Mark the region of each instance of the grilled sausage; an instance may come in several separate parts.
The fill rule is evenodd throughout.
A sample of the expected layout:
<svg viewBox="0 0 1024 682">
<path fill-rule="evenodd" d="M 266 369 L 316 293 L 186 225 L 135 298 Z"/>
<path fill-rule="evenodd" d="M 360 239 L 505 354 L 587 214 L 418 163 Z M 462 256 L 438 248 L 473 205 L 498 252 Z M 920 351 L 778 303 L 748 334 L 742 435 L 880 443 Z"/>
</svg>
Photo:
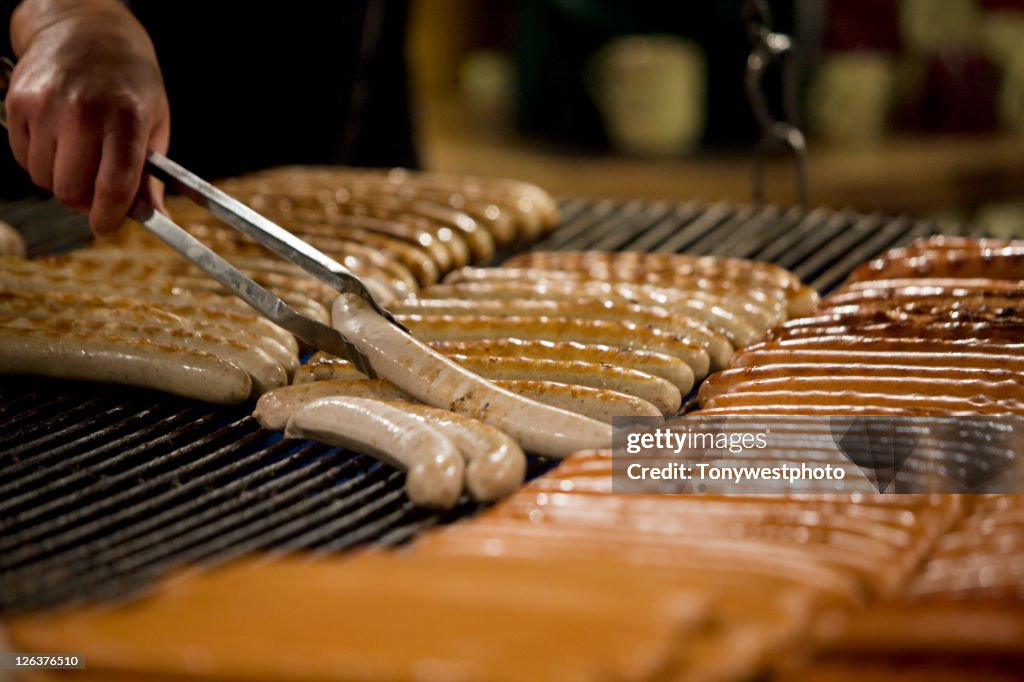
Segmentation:
<svg viewBox="0 0 1024 682">
<path fill-rule="evenodd" d="M 364 353 L 377 373 L 425 403 L 479 419 L 508 433 L 527 451 L 548 456 L 563 457 L 577 450 L 603 446 L 610 442 L 610 428 L 605 424 L 528 400 L 496 386 L 462 368 L 400 330 L 373 311 L 365 301 L 353 295 L 342 294 L 333 305 L 333 321 L 338 330 Z"/>
<path fill-rule="evenodd" d="M 267 392 L 260 396 L 252 416 L 266 429 L 274 431 L 283 430 L 291 416 L 303 406 L 322 398 L 337 397 L 369 398 L 386 401 L 405 401 L 412 402 L 413 398 L 387 381 L 378 379 L 372 380 L 364 378 L 348 380 L 326 380 L 281 387 Z"/>
<path fill-rule="evenodd" d="M 607 282 L 624 284 L 645 285 L 686 292 L 692 294 L 713 295 L 716 302 L 724 299 L 732 305 L 738 304 L 737 309 L 771 324 L 782 322 L 788 317 L 788 300 L 784 290 L 752 287 L 746 284 L 728 280 L 716 280 L 693 276 L 683 276 L 672 272 L 660 273 L 644 273 L 640 276 L 618 276 L 614 273 L 597 274 L 587 271 L 564 271 L 522 268 L 482 268 L 466 267 L 448 274 L 443 282 L 450 285 L 465 282 L 510 282 L 533 283 L 564 282 Z"/>
<path fill-rule="evenodd" d="M 465 487 L 478 502 L 492 502 L 510 494 L 522 485 L 526 470 L 526 457 L 518 445 L 502 431 L 474 419 L 436 408 L 417 404 L 394 402 L 389 404 L 395 406 L 439 430 L 457 447 L 465 462 Z"/>
<path fill-rule="evenodd" d="M 1024 344 L 1010 344 L 969 338 L 953 339 L 891 338 L 873 337 L 851 333 L 846 335 L 824 336 L 812 336 L 774 341 L 767 341 L 745 349 L 744 353 L 737 353 L 732 365 L 739 366 L 748 353 L 755 354 L 760 351 L 778 349 L 784 352 L 795 352 L 836 351 L 842 353 L 872 353 L 897 355 L 903 353 L 926 354 L 938 354 L 945 361 L 955 356 L 963 356 L 969 354 L 990 354 L 994 355 L 1017 354 L 1024 352 Z"/>
<path fill-rule="evenodd" d="M 900 339 L 976 339 L 987 342 L 1024 343 L 1024 327 L 1019 324 L 1000 324 L 997 320 L 973 321 L 946 320 L 932 316 L 912 316 L 897 310 L 872 313 L 837 315 L 825 315 L 795 320 L 769 331 L 766 340 L 792 339 L 810 337 L 857 335 L 866 337 Z"/>
<path fill-rule="evenodd" d="M 965 414 L 978 413 L 1005 413 L 1024 414 L 1024 405 L 1017 396 L 1021 388 L 1002 383 L 974 380 L 960 383 L 939 378 L 934 379 L 868 376 L 855 377 L 851 376 L 824 380 L 820 377 L 793 377 L 761 382 L 755 389 L 722 394 L 706 401 L 703 406 L 709 408 L 770 405 L 851 406 L 898 408 L 913 410 L 945 410 L 949 413 Z"/>
<path fill-rule="evenodd" d="M 578 414 L 603 423 L 611 423 L 614 417 L 663 417 L 662 412 L 649 402 L 631 395 L 614 391 L 586 386 L 565 384 L 547 381 L 525 380 L 511 380 L 507 381 L 496 381 L 495 384 L 520 396 L 557 408 Z"/>
<path fill-rule="evenodd" d="M 604 274 L 620 278 L 636 277 L 651 272 L 669 272 L 685 276 L 696 275 L 709 279 L 731 280 L 786 291 L 790 302 L 790 313 L 794 316 L 809 314 L 817 303 L 817 295 L 793 274 L 774 264 L 739 259 L 679 254 L 627 252 L 567 252 L 531 252 L 512 257 L 503 264 L 509 267 L 529 267 L 553 270 L 588 270 L 600 276 Z"/>
<path fill-rule="evenodd" d="M 1024 374 L 1024 358 L 1018 353 L 1009 352 L 997 353 L 971 352 L 968 346 L 961 346 L 961 352 L 954 352 L 954 348 L 938 351 L 925 352 L 905 349 L 908 343 L 895 343 L 889 350 L 877 349 L 862 351 L 845 348 L 799 349 L 766 346 L 738 354 L 732 364 L 733 368 L 765 366 L 790 363 L 799 364 L 817 363 L 826 365 L 843 364 L 868 366 L 881 365 L 963 368 L 968 369 L 1004 369 Z"/>
<path fill-rule="evenodd" d="M 210 308 L 248 312 L 252 309 L 242 300 L 233 296 L 212 279 L 157 276 L 132 280 L 113 280 L 104 277 L 63 274 L 49 270 L 41 270 L 37 272 L 17 272 L 0 265 L 0 288 L 30 291 L 59 291 L 86 292 L 115 295 L 127 295 L 148 300 L 173 303 L 188 300 Z M 327 321 L 327 315 L 323 305 L 304 296 L 297 297 L 278 291 L 277 295 L 299 312 L 318 321 Z"/>
<path fill-rule="evenodd" d="M 763 366 L 734 368 L 717 373 L 704 382 L 699 390 L 700 404 L 710 404 L 716 397 L 729 393 L 781 389 L 798 383 L 806 388 L 816 388 L 813 379 L 817 379 L 817 387 L 826 388 L 833 382 L 844 383 L 849 379 L 851 387 L 861 380 L 869 392 L 880 392 L 893 381 L 911 384 L 924 395 L 938 394 L 968 398 L 975 394 L 981 399 L 990 398 L 996 400 L 1024 400 L 1024 388 L 1019 385 L 1019 374 L 1005 369 L 986 369 L 942 366 L 937 361 L 927 366 L 916 365 L 833 363 L 800 363 L 788 362 Z M 944 383 L 958 385 L 954 387 L 943 388 Z M 871 380 L 877 380 L 877 385 L 871 386 Z"/>
<path fill-rule="evenodd" d="M 928 250 L 912 255 L 889 253 L 854 270 L 847 280 L 847 284 L 860 281 L 918 277 L 927 278 L 985 278 L 1015 280 L 1024 280 L 1024 241 L 1015 245 L 995 248 L 946 248 L 939 250 Z"/>
<path fill-rule="evenodd" d="M 678 388 L 682 395 L 688 395 L 694 384 L 694 375 L 690 367 L 677 357 L 649 350 L 629 350 L 611 346 L 571 342 L 554 342 L 539 340 L 505 339 L 485 339 L 458 341 L 435 341 L 428 344 L 445 355 L 457 355 L 492 357 L 532 358 L 564 361 L 571 360 L 610 365 L 639 371 L 666 379 Z"/>
<path fill-rule="evenodd" d="M 432 299 L 453 299 L 526 300 L 533 299 L 566 300 L 596 299 L 600 301 L 618 301 L 656 307 L 696 318 L 712 330 L 727 337 L 736 348 L 754 343 L 763 337 L 764 327 L 758 328 L 734 312 L 730 305 L 720 306 L 717 298 L 709 302 L 706 297 L 692 296 L 687 292 L 629 283 L 550 281 L 540 283 L 485 281 L 438 285 L 426 288 L 416 294 L 417 300 Z"/>
<path fill-rule="evenodd" d="M 50 333 L 85 333 L 99 337 L 111 337 L 154 342 L 165 346 L 205 352 L 238 366 L 250 375 L 254 392 L 258 394 L 287 384 L 288 376 L 284 368 L 260 348 L 215 335 L 149 324 L 135 324 L 122 321 L 97 321 L 49 319 L 0 316 L 0 327 L 8 329 L 24 329 Z"/>
<path fill-rule="evenodd" d="M 74 300 L 52 293 L 38 293 L 16 294 L 0 291 L 0 316 L 15 317 L 22 319 L 90 323 L 112 323 L 142 327 L 154 327 L 161 332 L 179 331 L 221 338 L 256 349 L 260 364 L 269 360 L 283 369 L 287 377 L 291 377 L 298 366 L 298 357 L 272 338 L 249 328 L 225 324 L 200 318 L 183 318 L 141 301 L 124 300 L 110 301 L 114 305 L 83 305 L 82 296 Z"/>
<path fill-rule="evenodd" d="M 607 390 L 542 381 L 510 380 L 493 382 L 498 386 L 528 399 L 604 422 L 610 423 L 613 417 L 662 417 L 661 412 L 651 404 L 632 396 Z M 282 430 L 293 412 L 303 405 L 319 398 L 335 396 L 363 397 L 384 400 L 415 401 L 412 397 L 385 380 L 362 379 L 327 379 L 282 387 L 263 394 L 257 403 L 253 416 L 265 429 Z"/>
<path fill-rule="evenodd" d="M 734 350 L 726 337 L 713 331 L 693 317 L 677 313 L 670 313 L 664 309 L 618 301 L 601 301 L 597 299 L 531 300 L 516 301 L 479 299 L 420 299 L 415 297 L 389 305 L 389 311 L 395 314 L 498 315 L 535 316 L 631 322 L 661 329 L 676 336 L 689 339 L 701 345 L 709 355 L 712 371 L 726 366 Z"/>
<path fill-rule="evenodd" d="M 679 389 L 666 380 L 640 371 L 573 360 L 555 360 L 524 358 L 506 358 L 454 355 L 449 355 L 450 359 L 469 370 L 490 380 L 539 380 L 611 390 L 640 398 L 656 406 L 665 417 L 677 413 L 681 407 L 682 397 Z"/>
<path fill-rule="evenodd" d="M 570 318 L 426 315 L 397 315 L 397 319 L 407 326 L 417 337 L 428 341 L 503 338 L 538 339 L 553 341 L 578 341 L 586 343 L 616 346 L 629 349 L 638 348 L 662 352 L 678 357 L 691 367 L 696 378 L 701 379 L 707 375 L 710 363 L 709 355 L 700 345 L 664 332 L 627 322 L 615 322 L 603 320 L 579 320 Z"/>
<path fill-rule="evenodd" d="M 827 299 L 827 305 L 834 306 L 853 304 L 879 299 L 902 300 L 936 296 L 947 297 L 957 297 L 971 295 L 992 295 L 1017 298 L 1024 297 L 1024 283 L 1019 280 L 1009 280 L 978 278 L 966 278 L 962 279 L 942 277 L 930 278 L 915 278 L 914 277 L 859 281 L 845 286 Z"/>
<path fill-rule="evenodd" d="M 250 396 L 252 384 L 249 374 L 237 366 L 205 352 L 136 339 L 108 336 L 98 336 L 71 331 L 0 328 L 0 374 L 29 374 L 61 378 L 123 384 L 155 389 L 208 402 L 229 404 L 242 402 Z"/>
<path fill-rule="evenodd" d="M 285 430 L 285 436 L 291 438 L 307 438 L 366 454 L 388 463 L 406 472 L 405 490 L 411 501 L 422 506 L 452 508 L 462 494 L 464 475 L 464 461 L 454 444 L 437 429 L 394 405 L 371 399 L 333 397 L 320 399 L 304 406 L 291 416 Z"/>
<path fill-rule="evenodd" d="M 282 225 L 295 234 L 328 237 L 342 237 L 373 244 L 360 238 L 366 233 L 389 239 L 395 239 L 421 250 L 433 260 L 440 272 L 449 272 L 456 264 L 450 245 L 453 241 L 450 234 L 447 242 L 440 241 L 431 230 L 420 229 L 398 221 L 382 219 L 365 215 L 349 215 L 313 210 L 294 210 L 296 211 L 267 212 L 267 217 Z"/>
</svg>

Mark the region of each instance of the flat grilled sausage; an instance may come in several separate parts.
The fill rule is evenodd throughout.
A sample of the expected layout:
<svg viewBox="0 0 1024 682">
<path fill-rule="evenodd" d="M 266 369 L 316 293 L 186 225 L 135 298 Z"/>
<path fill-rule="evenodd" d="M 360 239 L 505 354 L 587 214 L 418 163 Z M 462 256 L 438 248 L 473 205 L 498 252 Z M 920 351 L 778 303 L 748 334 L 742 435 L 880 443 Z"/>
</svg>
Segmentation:
<svg viewBox="0 0 1024 682">
<path fill-rule="evenodd" d="M 249 375 L 239 367 L 205 352 L 129 338 L 100 336 L 63 331 L 0 328 L 0 374 L 25 374 L 130 385 L 154 389 L 212 403 L 232 404 L 245 401 L 251 395 L 252 383 Z"/>
<path fill-rule="evenodd" d="M 438 430 L 396 406 L 372 399 L 331 397 L 320 399 L 306 405 L 293 414 L 285 429 L 286 437 L 312 439 L 372 456 L 406 472 L 405 491 L 413 503 L 424 506 L 450 508 L 456 504 L 463 490 L 464 461 L 454 444 Z"/>
<path fill-rule="evenodd" d="M 527 451 L 546 456 L 563 457 L 577 450 L 606 446 L 610 443 L 611 431 L 608 425 L 526 399 L 498 387 L 462 368 L 400 330 L 375 312 L 363 299 L 343 293 L 333 305 L 333 323 L 344 336 L 365 354 L 376 372 L 424 403 L 476 418 L 508 433 Z"/>
<path fill-rule="evenodd" d="M 428 341 L 503 338 L 538 339 L 553 341 L 571 341 L 616 346 L 629 349 L 637 348 L 666 353 L 678 357 L 691 367 L 696 378 L 701 379 L 707 375 L 710 363 L 709 356 L 700 345 L 658 330 L 626 322 L 615 322 L 603 320 L 580 320 L 567 318 L 478 316 L 418 315 L 398 315 L 397 319 L 405 325 L 419 338 Z"/>
<path fill-rule="evenodd" d="M 420 419 L 425 423 L 438 429 L 457 447 L 465 462 L 465 487 L 478 502 L 492 502 L 511 494 L 522 485 L 526 471 L 526 456 L 517 444 L 502 431 L 474 419 L 436 408 L 417 404 L 394 402 L 388 403 Z"/>
</svg>

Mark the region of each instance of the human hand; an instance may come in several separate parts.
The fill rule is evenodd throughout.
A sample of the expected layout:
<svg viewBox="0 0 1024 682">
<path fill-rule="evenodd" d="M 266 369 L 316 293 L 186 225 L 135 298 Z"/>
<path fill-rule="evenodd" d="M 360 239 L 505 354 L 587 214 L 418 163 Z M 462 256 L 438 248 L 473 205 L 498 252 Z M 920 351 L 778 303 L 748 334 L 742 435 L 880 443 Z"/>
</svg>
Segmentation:
<svg viewBox="0 0 1024 682">
<path fill-rule="evenodd" d="M 162 187 L 154 180 L 141 183 L 147 149 L 166 152 L 169 140 L 169 110 L 161 73 L 151 41 L 142 26 L 118 0 L 23 0 L 11 20 L 12 45 L 19 60 L 13 73 L 6 100 L 10 143 L 16 160 L 27 170 L 36 184 L 54 193 L 63 203 L 89 212 L 90 225 L 98 235 L 118 230 L 136 196 L 140 194 L 160 209 L 162 205 Z"/>
</svg>

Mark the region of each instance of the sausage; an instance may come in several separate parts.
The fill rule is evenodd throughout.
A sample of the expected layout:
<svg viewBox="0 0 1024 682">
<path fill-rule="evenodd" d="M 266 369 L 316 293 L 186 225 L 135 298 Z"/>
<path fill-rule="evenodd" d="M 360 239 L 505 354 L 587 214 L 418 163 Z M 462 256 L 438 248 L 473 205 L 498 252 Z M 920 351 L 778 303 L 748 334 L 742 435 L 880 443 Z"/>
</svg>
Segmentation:
<svg viewBox="0 0 1024 682">
<path fill-rule="evenodd" d="M 709 355 L 700 345 L 664 332 L 628 322 L 615 322 L 603 320 L 582 320 L 566 318 L 495 316 L 402 315 L 395 316 L 419 338 L 427 341 L 502 338 L 537 339 L 553 341 L 578 341 L 586 343 L 616 346 L 629 349 L 638 348 L 666 353 L 678 357 L 690 366 L 696 378 L 701 379 L 707 375 L 710 363 Z"/>
<path fill-rule="evenodd" d="M 457 265 L 451 246 L 453 240 L 449 232 L 449 239 L 443 242 L 437 238 L 436 231 L 413 226 L 399 221 L 382 219 L 367 215 L 344 214 L 305 209 L 292 211 L 268 212 L 267 217 L 274 219 L 295 234 L 325 236 L 345 236 L 361 241 L 359 237 L 362 233 L 370 233 L 390 239 L 395 239 L 425 252 L 434 262 L 440 272 L 447 272 Z"/>
<path fill-rule="evenodd" d="M 85 334 L 77 332 L 0 327 L 0 374 L 28 374 L 60 378 L 122 384 L 154 389 L 212 403 L 232 404 L 242 402 L 250 396 L 252 389 L 251 377 L 238 366 L 205 352 L 136 339 Z"/>
<path fill-rule="evenodd" d="M 1024 352 L 1024 344 L 1012 344 L 987 341 L 983 339 L 937 339 L 872 337 L 850 333 L 845 335 L 825 336 L 814 336 L 765 342 L 749 347 L 746 352 L 755 353 L 763 349 L 768 350 L 777 348 L 784 351 L 802 351 L 835 350 L 843 352 L 886 353 L 932 353 L 961 355 L 966 353 L 999 355 Z M 737 353 L 732 364 L 737 364 L 745 353 Z"/>
<path fill-rule="evenodd" d="M 786 291 L 790 305 L 790 314 L 794 316 L 809 314 L 817 303 L 817 295 L 793 274 L 774 264 L 739 259 L 679 254 L 627 252 L 529 252 L 507 259 L 503 265 L 509 267 L 528 267 L 552 270 L 586 270 L 600 277 L 606 276 L 620 278 L 641 277 L 650 272 L 672 273 L 676 276 L 694 276 L 714 280 L 731 280 L 752 285 L 758 288 L 772 288 Z"/>
<path fill-rule="evenodd" d="M 788 317 L 786 296 L 782 291 L 756 289 L 726 281 L 716 281 L 698 278 L 660 278 L 655 277 L 637 278 L 597 277 L 584 272 L 574 271 L 569 272 L 496 268 L 464 268 L 446 277 L 444 281 L 449 284 L 492 282 L 518 283 L 528 285 L 544 284 L 558 286 L 562 289 L 580 290 L 580 283 L 609 283 L 623 286 L 650 287 L 674 292 L 676 297 L 684 293 L 688 299 L 697 299 L 721 306 L 756 326 L 765 327 L 784 322 Z"/>
<path fill-rule="evenodd" d="M 56 271 L 63 275 L 74 275 L 92 279 L 101 278 L 109 280 L 150 280 L 156 277 L 172 278 L 198 290 L 224 291 L 205 272 L 185 259 L 150 258 L 146 255 L 122 251 L 114 252 L 122 255 L 119 259 L 107 249 L 107 255 L 101 258 L 90 257 L 87 250 L 38 259 L 32 262 L 33 267 L 21 271 L 32 271 L 39 267 Z M 299 302 L 306 298 L 319 302 L 332 301 L 336 293 L 330 286 L 312 278 L 307 274 L 300 275 L 262 270 L 253 270 L 245 274 L 268 290 L 286 295 Z"/>
<path fill-rule="evenodd" d="M 770 416 L 895 416 L 947 416 L 968 413 L 941 407 L 917 408 L 911 409 L 904 406 L 853 405 L 837 404 L 784 404 L 780 402 L 772 402 L 772 397 L 765 397 L 766 402 L 746 405 L 733 405 L 726 407 L 704 408 L 690 414 L 694 416 L 714 417 L 743 416 L 749 417 Z"/>
<path fill-rule="evenodd" d="M 372 247 L 350 239 L 311 235 L 304 237 L 304 241 L 333 258 L 349 255 L 387 273 L 392 278 L 403 282 L 412 288 L 437 280 L 436 266 L 421 252 L 414 254 L 392 244 L 384 251 L 378 250 L 378 245 Z M 219 253 L 239 253 L 247 255 L 264 254 L 268 251 L 261 246 L 255 245 L 242 234 L 228 228 L 204 223 L 188 223 L 182 226 L 199 239 L 207 243 Z"/>
<path fill-rule="evenodd" d="M 1019 374 L 1005 369 L 985 369 L 943 366 L 937 360 L 929 366 L 914 365 L 835 363 L 799 363 L 791 362 L 762 366 L 735 368 L 716 373 L 701 385 L 698 396 L 702 405 L 710 403 L 714 398 L 727 393 L 768 390 L 800 384 L 807 388 L 825 388 L 833 382 L 854 384 L 863 379 L 867 392 L 879 392 L 894 381 L 912 384 L 926 395 L 933 394 L 968 397 L 974 395 L 1000 400 L 1024 400 L 1024 387 L 1020 387 Z M 956 387 L 943 388 L 943 384 L 956 383 Z M 966 393 L 967 387 L 976 393 Z M 877 381 L 877 385 L 871 386 L 871 381 Z M 816 387 L 812 380 L 817 379 Z"/>
<path fill-rule="evenodd" d="M 664 416 L 674 415 L 680 410 L 682 399 L 679 389 L 667 380 L 640 371 L 573 360 L 556 360 L 525 358 L 506 358 L 454 355 L 449 355 L 450 359 L 474 373 L 492 380 L 539 380 L 611 390 L 640 398 L 656 406 Z"/>
<path fill-rule="evenodd" d="M 763 366 L 788 363 L 803 364 L 813 363 L 830 364 L 916 366 L 929 367 L 933 366 L 980 369 L 1004 369 L 1024 374 L 1024 359 L 1020 354 L 1008 353 L 1004 354 L 972 352 L 966 349 L 956 353 L 950 349 L 940 352 L 923 352 L 911 350 L 881 350 L 859 351 L 842 348 L 798 350 L 780 347 L 752 350 L 738 354 L 732 364 L 734 368 Z"/>
<path fill-rule="evenodd" d="M 27 248 L 24 239 L 19 232 L 6 222 L 0 221 L 0 256 L 15 257 L 22 258 L 26 256 Z"/>
<path fill-rule="evenodd" d="M 526 456 L 517 444 L 507 435 L 494 427 L 462 415 L 432 407 L 416 404 L 394 402 L 387 404 L 395 406 L 439 430 L 457 447 L 465 462 L 465 486 L 475 500 L 482 502 L 492 502 L 510 494 L 522 485 L 526 471 Z"/>
<path fill-rule="evenodd" d="M 923 297 L 914 299 L 890 301 L 882 299 L 847 305 L 829 305 L 820 311 L 838 315 L 883 312 L 891 310 L 899 310 L 914 316 L 944 317 L 950 319 L 976 320 L 993 319 L 1008 321 L 1024 321 L 1024 298 L 1017 298 L 997 296 L 971 295 L 962 297 Z"/>
<path fill-rule="evenodd" d="M 578 414 L 603 423 L 611 423 L 614 417 L 663 417 L 662 412 L 649 402 L 631 395 L 614 391 L 578 385 L 571 385 L 547 381 L 525 380 L 514 380 L 510 381 L 496 381 L 495 384 L 520 396 L 557 408 Z"/>
<path fill-rule="evenodd" d="M 618 301 L 661 308 L 669 312 L 692 316 L 715 332 L 726 336 L 736 348 L 754 343 L 762 338 L 765 329 L 756 328 L 729 309 L 683 292 L 644 285 L 592 281 L 583 283 L 550 281 L 539 283 L 517 282 L 479 282 L 436 285 L 416 293 L 416 300 L 435 299 L 453 299 L 526 300 L 532 299 L 565 300 L 597 299 L 601 301 Z"/>
<path fill-rule="evenodd" d="M 291 334 L 251 311 L 224 310 L 164 301 L 157 303 L 136 297 L 100 294 L 80 291 L 14 290 L 0 286 L 0 309 L 8 314 L 29 315 L 35 310 L 42 314 L 74 319 L 80 315 L 85 319 L 115 319 L 122 313 L 127 317 L 215 333 L 258 345 L 275 358 L 291 373 L 297 365 L 298 345 Z M 180 300 L 187 301 L 189 297 L 181 296 Z"/>
<path fill-rule="evenodd" d="M 974 250 L 1003 248 L 1020 244 L 1021 241 L 992 238 L 984 238 L 950 235 L 937 235 L 929 237 L 916 239 L 904 247 L 890 250 L 886 253 L 895 257 L 904 257 L 930 251 L 959 250 Z"/>
<path fill-rule="evenodd" d="M 462 494 L 464 476 L 464 462 L 455 445 L 437 429 L 394 405 L 367 398 L 322 398 L 305 405 L 293 414 L 284 429 L 287 438 L 306 438 L 369 455 L 406 472 L 405 490 L 410 500 L 417 505 L 452 509 Z"/>
<path fill-rule="evenodd" d="M 993 248 L 948 248 L 940 250 L 927 250 L 913 255 L 889 254 L 861 266 L 854 270 L 847 280 L 847 284 L 860 281 L 918 277 L 927 278 L 984 278 L 1014 280 L 1024 280 L 1024 242 L 1016 245 Z"/>
<path fill-rule="evenodd" d="M 654 351 L 635 349 L 631 350 L 610 346 L 572 342 L 555 342 L 539 340 L 505 339 L 485 339 L 481 340 L 447 341 L 430 342 L 431 347 L 445 355 L 465 355 L 470 356 L 528 358 L 555 360 L 572 360 L 616 366 L 641 371 L 667 380 L 677 387 L 682 395 L 688 395 L 694 384 L 694 375 L 690 367 L 677 357 Z"/>
<path fill-rule="evenodd" d="M 700 344 L 709 355 L 712 371 L 726 367 L 733 350 L 729 340 L 724 336 L 707 328 L 704 324 L 690 316 L 669 312 L 659 308 L 618 301 L 602 301 L 594 299 L 522 300 L 518 301 L 477 299 L 421 299 L 413 297 L 393 304 L 387 309 L 394 314 L 501 315 L 534 316 L 619 321 L 624 321 L 658 328 L 681 338 L 686 338 Z"/>
<path fill-rule="evenodd" d="M 544 381 L 522 380 L 494 381 L 497 386 L 528 399 L 604 422 L 610 423 L 613 417 L 662 417 L 661 411 L 649 403 L 633 396 L 602 389 Z M 384 380 L 370 380 L 361 375 L 359 379 L 327 379 L 281 387 L 267 392 L 259 398 L 253 416 L 265 429 L 282 430 L 293 412 L 303 405 L 319 398 L 336 396 L 364 397 L 391 401 L 395 400 L 414 401 L 411 396 Z"/>
<path fill-rule="evenodd" d="M 252 311 L 247 303 L 232 295 L 213 279 L 156 276 L 127 280 L 114 280 L 100 276 L 90 276 L 59 273 L 55 270 L 46 270 L 18 272 L 0 265 L 0 288 L 33 291 L 83 291 L 102 294 L 121 295 L 128 294 L 134 297 L 163 302 L 175 302 L 183 300 L 191 300 L 204 306 L 228 310 Z M 318 321 L 327 321 L 327 314 L 323 305 L 304 296 L 294 297 L 282 292 L 275 292 L 298 312 Z"/>
<path fill-rule="evenodd" d="M 1013 387 L 985 381 L 972 380 L 962 383 L 941 379 L 865 376 L 824 379 L 820 377 L 797 377 L 763 381 L 755 390 L 727 393 L 712 398 L 701 405 L 708 408 L 769 405 L 852 406 L 905 408 L 911 410 L 945 410 L 949 413 L 966 414 L 983 413 L 1024 414 L 1024 405 L 1015 397 L 1006 397 L 1018 392 Z"/>
<path fill-rule="evenodd" d="M 632 274 L 626 271 L 621 277 L 615 272 L 596 274 L 592 271 L 578 270 L 561 271 L 536 268 L 492 267 L 464 267 L 447 274 L 443 282 L 449 284 L 465 282 L 496 281 L 544 282 L 551 281 L 607 281 L 651 285 L 669 289 L 695 290 L 730 296 L 738 295 L 765 311 L 777 315 L 785 315 L 788 295 L 782 289 L 752 287 L 730 280 L 718 280 L 694 276 L 681 275 L 674 272 L 646 272 Z"/>
<path fill-rule="evenodd" d="M 354 295 L 341 294 L 332 308 L 333 322 L 339 332 L 363 352 L 376 372 L 424 403 L 476 418 L 497 427 L 512 436 L 526 451 L 547 456 L 562 457 L 578 450 L 604 446 L 610 443 L 611 431 L 608 425 L 526 399 L 500 388 L 462 368 L 399 329 L 375 312 L 365 301 Z"/>
<path fill-rule="evenodd" d="M 113 337 L 155 342 L 166 346 L 205 352 L 238 366 L 251 376 L 253 390 L 258 394 L 287 384 L 288 376 L 284 368 L 259 348 L 219 336 L 149 324 L 136 324 L 120 321 L 94 321 L 0 316 L 0 327 L 11 329 L 23 329 L 53 333 L 85 333 L 99 337 Z"/>
<path fill-rule="evenodd" d="M 1001 324 L 997 321 L 989 320 L 980 322 L 949 320 L 931 316 L 914 316 L 897 310 L 872 313 L 836 315 L 827 315 L 791 321 L 785 325 L 770 330 L 766 340 L 793 339 L 802 337 L 843 336 L 854 334 L 866 337 L 902 339 L 976 339 L 989 342 L 1000 342 L 1017 343 L 1024 342 L 1024 328 L 1018 324 Z"/>
<path fill-rule="evenodd" d="M 410 269 L 403 264 L 373 248 L 351 241 L 312 236 L 304 240 L 356 273 L 369 272 L 377 273 L 381 279 L 394 282 L 404 290 L 414 290 L 419 286 L 419 282 Z M 230 261 L 237 256 L 251 256 L 264 257 L 270 252 L 263 247 L 248 240 L 238 232 L 225 228 L 212 228 L 205 225 L 192 223 L 182 226 Z"/>
<path fill-rule="evenodd" d="M 349 380 L 326 380 L 280 387 L 264 393 L 258 400 L 252 415 L 264 428 L 273 431 L 283 430 L 293 413 L 305 405 L 322 398 L 335 397 L 369 398 L 386 401 L 405 401 L 412 402 L 413 398 L 389 382 L 379 379 L 369 380 L 364 375 L 361 379 Z"/>
<path fill-rule="evenodd" d="M 1019 281 L 981 278 L 966 278 L 962 279 L 945 277 L 925 278 L 914 278 L 910 277 L 860 281 L 845 286 L 827 299 L 828 305 L 842 305 L 880 299 L 910 299 L 928 296 L 957 297 L 971 295 L 994 295 L 1018 298 L 1024 296 L 1024 282 Z"/>
</svg>

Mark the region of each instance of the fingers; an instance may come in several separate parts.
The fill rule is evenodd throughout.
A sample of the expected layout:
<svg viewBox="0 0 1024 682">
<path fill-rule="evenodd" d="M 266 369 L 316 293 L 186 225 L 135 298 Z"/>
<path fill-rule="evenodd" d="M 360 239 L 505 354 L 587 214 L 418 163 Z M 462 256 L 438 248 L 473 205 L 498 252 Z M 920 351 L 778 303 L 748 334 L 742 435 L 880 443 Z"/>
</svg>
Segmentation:
<svg viewBox="0 0 1024 682">
<path fill-rule="evenodd" d="M 91 205 L 94 191 L 94 183 L 100 162 L 102 141 L 93 130 L 76 118 L 65 125 L 58 137 L 53 167 L 53 192 L 58 199 L 70 207 L 78 209 L 86 209 Z"/>
<path fill-rule="evenodd" d="M 90 213 L 90 225 L 97 235 L 111 234 L 119 229 L 140 187 L 147 139 L 139 135 L 137 126 L 129 124 L 115 127 L 103 138 L 102 154 L 96 178 Z"/>
</svg>

